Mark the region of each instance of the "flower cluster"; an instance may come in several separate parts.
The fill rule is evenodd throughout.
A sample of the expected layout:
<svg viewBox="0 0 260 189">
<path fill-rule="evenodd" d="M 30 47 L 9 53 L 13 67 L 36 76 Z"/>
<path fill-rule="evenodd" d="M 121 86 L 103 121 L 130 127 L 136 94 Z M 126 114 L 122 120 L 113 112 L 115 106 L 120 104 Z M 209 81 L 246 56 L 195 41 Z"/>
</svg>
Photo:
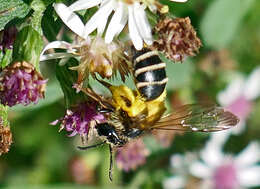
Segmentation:
<svg viewBox="0 0 260 189">
<path fill-rule="evenodd" d="M 260 95 L 260 88 L 259 84 L 260 80 L 260 67 L 257 67 L 246 79 L 244 76 L 240 75 L 235 76 L 233 80 L 230 83 L 225 90 L 221 91 L 218 95 L 218 100 L 220 104 L 240 118 L 240 122 L 238 126 L 238 127 L 231 129 L 232 133 L 238 134 L 242 132 L 244 130 L 245 126 L 245 122 L 250 114 L 253 108 L 254 100 L 258 98 Z"/>
<path fill-rule="evenodd" d="M 146 158 L 149 154 L 149 150 L 146 147 L 142 140 L 143 139 L 137 139 L 128 143 L 123 147 L 117 149 L 116 159 L 117 165 L 119 168 L 124 170 L 125 171 L 135 170 L 138 166 L 145 164 L 146 160 Z"/>
<path fill-rule="evenodd" d="M 177 18 L 173 19 L 169 18 L 163 19 L 156 25 L 155 30 L 158 34 L 158 38 L 159 39 L 154 42 L 154 46 L 156 49 L 165 53 L 166 57 L 176 62 L 179 61 L 183 61 L 184 58 L 190 56 L 195 56 L 195 54 L 199 49 L 202 45 L 200 39 L 197 37 L 196 32 L 191 24 L 191 20 L 187 17 L 185 18 Z"/>
<path fill-rule="evenodd" d="M 212 139 L 208 141 L 204 150 L 201 151 L 201 155 L 202 161 L 197 161 L 192 164 L 190 168 L 191 174 L 199 178 L 202 178 L 204 187 L 212 188 L 213 187 L 221 189 L 228 188 L 234 189 L 241 187 L 252 187 L 260 185 L 259 179 L 260 175 L 260 166 L 256 164 L 260 161 L 260 147 L 259 143 L 255 142 L 250 143 L 246 148 L 237 155 L 227 154 L 223 153 L 222 148 L 223 148 L 223 144 L 219 142 L 224 135 L 220 135 L 217 137 L 212 137 Z"/>
<path fill-rule="evenodd" d="M 138 1 L 125 1 L 105 0 L 91 1 L 79 0 L 68 6 L 62 3 L 58 3 L 54 4 L 54 9 L 63 22 L 76 34 L 76 38 L 72 44 L 64 41 L 54 41 L 49 43 L 43 50 L 41 54 L 40 60 L 43 61 L 51 59 L 75 57 L 80 58 L 79 65 L 71 69 L 78 71 L 78 80 L 77 84 L 81 86 L 86 78 L 87 80 L 90 73 L 93 75 L 98 74 L 103 78 L 109 78 L 119 72 L 123 81 L 130 71 L 132 66 L 131 63 L 133 55 L 131 47 L 133 45 L 136 50 L 142 50 L 144 46 L 152 50 L 157 50 L 165 53 L 166 57 L 171 58 L 175 61 L 181 61 L 186 57 L 195 55 L 201 45 L 200 41 L 196 35 L 195 31 L 191 25 L 189 18 L 181 19 L 171 19 L 169 18 L 159 21 L 153 32 L 158 33 L 159 39 L 154 41 L 152 33 L 152 29 L 149 22 L 145 11 L 147 7 L 155 14 L 159 12 L 164 14 L 168 11 L 167 6 L 160 4 L 157 0 L 153 1 L 148 1 L 144 0 Z M 75 12 L 92 8 L 97 6 L 99 7 L 93 16 L 84 24 L 79 16 Z M 45 54 L 46 51 L 51 49 L 66 49 L 65 53 L 55 53 Z M 127 37 L 122 39 L 118 37 L 121 32 L 127 35 L 131 40 L 130 42 Z M 89 35 L 97 29 L 97 36 Z M 186 0 L 174 0 L 177 2 L 186 2 Z M 126 25 L 128 25 L 128 29 L 124 30 Z M 166 22 L 170 22 L 169 27 Z M 172 36 L 170 40 L 168 36 Z M 104 33 L 104 39 L 102 36 Z"/>
<path fill-rule="evenodd" d="M 6 67 L 0 74 L 0 102 L 3 104 L 11 107 L 17 104 L 27 105 L 31 103 L 37 103 L 40 98 L 44 98 L 45 87 L 47 80 L 44 80 L 39 72 L 37 72 L 33 65 L 24 61 L 22 62 L 16 62 Z"/>
<path fill-rule="evenodd" d="M 64 129 L 68 132 L 70 132 L 69 136 L 74 136 L 78 134 L 82 137 L 88 137 L 88 134 L 91 128 L 92 128 L 96 125 L 94 124 L 100 123 L 106 121 L 106 117 L 102 114 L 97 112 L 96 104 L 95 103 L 91 103 L 85 102 L 86 103 L 82 103 L 67 111 L 64 117 L 51 123 L 51 125 L 55 125 L 59 123 L 61 123 L 60 128 L 60 130 Z"/>
<path fill-rule="evenodd" d="M 161 5 L 157 0 L 153 1 L 148 1 L 144 0 L 138 1 L 133 0 L 133 1 L 100 0 L 92 2 L 92 1 L 79 0 L 69 6 L 69 10 L 73 11 L 77 11 L 94 7 L 99 5 L 99 9 L 90 19 L 84 26 L 84 37 L 86 37 L 90 34 L 97 29 L 98 34 L 100 35 L 104 33 L 106 26 L 107 28 L 105 38 L 106 43 L 110 43 L 114 38 L 116 36 L 121 33 L 127 23 L 128 25 L 129 35 L 134 45 L 137 50 L 141 50 L 143 47 L 143 40 L 147 45 L 151 45 L 153 41 L 152 33 L 151 32 L 151 28 L 146 15 L 145 10 L 148 7 L 151 11 L 156 12 L 157 8 L 161 12 L 167 12 L 168 10 L 166 7 Z M 62 18 L 70 12 L 65 12 L 64 5 L 60 4 L 56 4 L 56 9 L 61 9 L 58 12 L 61 17 Z M 172 0 L 178 2 L 184 2 L 187 0 Z M 112 15 L 112 11 L 114 14 L 109 22 L 109 16 Z"/>
<path fill-rule="evenodd" d="M 173 170 L 174 170 L 175 176 L 169 178 L 164 181 L 164 188 L 169 189 L 185 188 L 187 185 L 191 177 L 195 177 L 201 179 L 201 182 L 199 182 L 199 188 L 233 189 L 240 188 L 256 187 L 260 185 L 259 179 L 260 175 L 260 166 L 257 164 L 260 160 L 260 147 L 259 143 L 255 141 L 248 144 L 248 146 L 237 155 L 229 154 L 223 152 L 223 147 L 227 139 L 226 135 L 222 133 L 213 134 L 203 150 L 201 150 L 199 158 L 195 153 L 191 155 L 193 153 L 186 154 L 183 158 L 179 155 L 175 155 L 171 158 L 171 162 Z"/>
<path fill-rule="evenodd" d="M 78 25 L 82 26 L 83 24 L 77 15 L 71 12 L 69 13 L 73 15 L 73 19 L 68 22 L 64 23 L 69 27 L 78 35 L 75 40 L 73 44 L 63 41 L 54 41 L 48 44 L 43 50 L 41 54 L 40 61 L 61 58 L 67 58 L 72 57 L 79 58 L 79 65 L 70 69 L 78 71 L 78 79 L 77 83 L 80 87 L 82 85 L 85 79 L 88 79 L 89 73 L 93 76 L 97 74 L 104 78 L 110 78 L 115 75 L 118 70 L 123 81 L 125 80 L 125 78 L 130 72 L 129 64 L 130 64 L 128 59 L 124 53 L 121 43 L 110 42 L 110 44 L 106 44 L 103 38 L 99 36 L 95 37 L 91 37 L 89 36 L 84 39 L 82 35 L 79 35 L 80 31 L 78 31 L 81 27 L 76 28 L 74 29 L 71 22 L 79 22 Z M 50 49 L 65 49 L 68 51 L 64 53 L 57 53 L 43 54 Z M 64 4 L 59 4 L 54 6 L 57 12 L 62 11 L 67 9 Z M 62 19 L 66 20 L 65 18 Z"/>
</svg>

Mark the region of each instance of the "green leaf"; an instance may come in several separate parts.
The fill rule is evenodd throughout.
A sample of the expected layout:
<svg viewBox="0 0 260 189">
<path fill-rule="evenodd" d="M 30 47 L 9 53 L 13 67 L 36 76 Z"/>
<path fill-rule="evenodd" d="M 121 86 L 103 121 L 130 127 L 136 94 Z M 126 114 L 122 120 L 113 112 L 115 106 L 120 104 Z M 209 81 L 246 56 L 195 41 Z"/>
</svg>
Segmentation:
<svg viewBox="0 0 260 189">
<path fill-rule="evenodd" d="M 47 6 L 53 2 L 55 1 L 53 0 L 33 0 L 30 6 L 31 6 L 31 7 L 34 11 L 33 15 L 32 16 L 31 23 L 33 28 L 42 35 L 42 30 L 41 23 L 44 11 L 45 11 Z"/>
<path fill-rule="evenodd" d="M 52 6 L 49 6 L 44 13 L 44 15 L 42 19 L 43 32 L 45 37 L 46 37 L 48 41 L 53 41 L 57 40 L 56 35 L 57 37 L 59 30 L 60 32 L 61 27 L 65 25 L 60 21 L 55 22 L 53 14 L 54 12 L 54 10 Z"/>
<path fill-rule="evenodd" d="M 0 68 L 4 69 L 3 68 L 5 67 L 11 62 L 12 58 L 12 54 L 13 50 L 11 49 L 5 49 L 5 52 L 1 51 L 0 52 Z"/>
<path fill-rule="evenodd" d="M 207 9 L 201 23 L 200 27 L 204 40 L 207 45 L 212 47 L 218 49 L 225 47 L 229 44 L 234 37 L 239 26 L 242 20 L 245 15 L 249 10 L 254 1 L 255 0 L 215 0 Z"/>
<path fill-rule="evenodd" d="M 16 61 L 26 61 L 29 63 L 33 64 L 37 70 L 38 72 L 39 70 L 39 62 L 40 54 L 42 50 L 43 46 L 43 41 L 41 35 L 31 26 L 26 26 L 19 32 L 14 44 L 13 53 L 13 60 Z"/>
<path fill-rule="evenodd" d="M 22 18 L 26 16 L 29 12 L 30 11 L 30 7 L 25 3 L 21 0 L 0 0 L 0 30 L 3 30 L 5 26 L 7 23 L 15 18 Z"/>
<path fill-rule="evenodd" d="M 1 104 L 0 105 L 0 124 L 2 120 L 3 124 L 3 126 L 9 126 L 8 117 L 8 107 Z"/>
<path fill-rule="evenodd" d="M 56 76 L 59 82 L 61 87 L 64 94 L 64 97 L 66 108 L 72 107 L 71 106 L 76 104 L 81 101 L 85 100 L 85 96 L 82 92 L 76 93 L 76 89 L 72 87 L 77 81 L 77 72 L 75 71 L 70 70 L 70 67 L 78 66 L 75 60 L 74 59 L 70 59 L 68 63 L 63 66 L 61 66 L 57 64 L 56 69 Z"/>
</svg>

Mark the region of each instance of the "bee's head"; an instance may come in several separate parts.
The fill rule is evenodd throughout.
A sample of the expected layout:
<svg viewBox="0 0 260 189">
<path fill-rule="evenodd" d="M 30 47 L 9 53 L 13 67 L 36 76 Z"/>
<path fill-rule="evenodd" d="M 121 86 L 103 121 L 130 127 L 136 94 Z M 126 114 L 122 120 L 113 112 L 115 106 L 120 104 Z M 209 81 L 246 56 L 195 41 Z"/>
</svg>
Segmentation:
<svg viewBox="0 0 260 189">
<path fill-rule="evenodd" d="M 112 124 L 106 123 L 99 123 L 101 124 L 97 124 L 96 127 L 98 135 L 102 137 L 105 137 L 106 142 L 111 143 L 115 145 L 120 146 L 126 143 L 125 142 L 125 141 L 121 139 L 117 132 L 116 132 L 115 128 Z"/>
</svg>

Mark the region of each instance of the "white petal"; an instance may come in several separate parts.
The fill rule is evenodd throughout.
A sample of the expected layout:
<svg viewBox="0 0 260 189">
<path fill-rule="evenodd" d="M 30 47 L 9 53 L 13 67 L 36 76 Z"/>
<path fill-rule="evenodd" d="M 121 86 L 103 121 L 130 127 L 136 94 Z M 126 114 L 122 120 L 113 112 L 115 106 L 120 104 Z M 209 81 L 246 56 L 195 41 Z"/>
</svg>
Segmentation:
<svg viewBox="0 0 260 189">
<path fill-rule="evenodd" d="M 180 154 L 175 154 L 177 155 L 173 155 L 170 159 L 170 162 L 171 166 L 175 169 L 183 168 L 184 162 L 185 164 L 184 159 L 185 161 L 184 157 L 185 158 L 184 156 Z"/>
<path fill-rule="evenodd" d="M 221 143 L 219 143 L 214 137 L 207 142 L 205 147 L 204 148 L 201 152 L 200 154 L 203 161 L 210 167 L 215 167 L 219 165 L 224 158 L 224 156 L 222 152 L 222 147 Z"/>
<path fill-rule="evenodd" d="M 183 177 L 179 176 L 175 176 L 170 178 L 169 178 L 163 181 L 163 188 L 166 189 L 181 189 L 185 187 L 186 183 L 186 179 Z"/>
<path fill-rule="evenodd" d="M 129 18 L 128 23 L 129 30 L 129 34 L 134 46 L 137 50 L 141 50 L 143 47 L 143 42 L 141 37 L 138 31 L 136 23 L 134 17 L 134 12 L 133 7 L 134 6 L 130 5 L 128 7 Z"/>
<path fill-rule="evenodd" d="M 127 14 L 123 13 L 128 10 L 123 9 L 125 8 L 125 7 L 123 2 L 119 1 L 118 3 L 118 7 L 117 7 L 115 12 L 109 24 L 107 31 L 106 30 L 105 42 L 108 43 L 112 42 L 113 39 L 115 35 L 121 32 L 125 25 L 127 20 Z"/>
<path fill-rule="evenodd" d="M 75 55 L 70 53 L 52 53 L 50 54 L 43 55 L 40 57 L 40 61 L 44 61 L 54 59 L 59 59 L 64 58 L 75 57 Z"/>
<path fill-rule="evenodd" d="M 214 170 L 206 165 L 202 163 L 197 161 L 197 162 L 192 163 L 191 167 L 190 165 L 190 170 L 189 170 L 192 175 L 196 177 L 205 179 L 210 178 Z"/>
<path fill-rule="evenodd" d="M 61 3 L 57 3 L 59 4 L 54 4 L 54 8 L 57 13 L 64 23 L 75 33 L 81 37 L 85 38 L 84 37 L 83 35 L 84 29 L 84 25 L 80 18 L 65 5 Z"/>
<path fill-rule="evenodd" d="M 260 166 L 255 166 L 248 168 L 244 170 L 240 170 L 238 173 L 238 178 L 240 185 L 244 186 L 245 187 L 251 187 L 260 186 Z"/>
<path fill-rule="evenodd" d="M 251 73 L 246 82 L 245 87 L 244 94 L 247 99 L 252 100 L 253 100 L 260 96 L 260 67 L 257 68 Z"/>
<path fill-rule="evenodd" d="M 214 146 L 216 147 L 217 146 L 220 148 L 222 148 L 224 144 L 225 144 L 231 133 L 231 131 L 229 130 L 224 130 L 224 131 L 213 133 L 211 133 L 210 138 L 208 142 L 209 144 L 207 145 Z"/>
<path fill-rule="evenodd" d="M 140 3 L 136 3 L 138 2 L 134 3 L 134 15 L 135 21 L 137 25 L 138 30 L 146 44 L 151 45 L 153 42 L 152 34 L 151 32 L 151 28 L 145 13 L 144 7 L 139 4 Z"/>
<path fill-rule="evenodd" d="M 86 37 L 96 29 L 100 24 L 100 22 L 104 23 L 104 18 L 106 22 L 106 16 L 107 18 L 108 14 L 111 10 L 113 8 L 114 2 L 113 0 L 109 1 L 105 1 L 107 2 L 103 4 L 103 6 L 98 9 L 98 10 L 90 19 L 86 24 L 84 30 L 84 36 Z"/>
<path fill-rule="evenodd" d="M 187 2 L 189 0 L 171 0 L 169 1 L 178 2 Z"/>
<path fill-rule="evenodd" d="M 41 53 L 40 58 L 41 60 L 41 57 L 45 52 L 46 51 L 50 49 L 54 49 L 57 48 L 62 49 L 66 49 L 72 51 L 73 51 L 73 45 L 67 42 L 63 41 L 54 41 L 50 43 L 45 46 Z"/>
<path fill-rule="evenodd" d="M 234 79 L 228 86 L 225 90 L 220 92 L 217 97 L 219 102 L 221 106 L 227 106 L 231 103 L 241 95 L 243 94 L 244 87 L 245 85 L 245 81 L 243 77 L 242 76 L 238 76 L 238 78 Z"/>
<path fill-rule="evenodd" d="M 106 9 L 105 15 L 104 13 L 101 20 L 100 18 L 97 28 L 98 34 L 102 34 L 104 32 L 108 19 L 109 16 L 113 10 L 116 5 L 114 0 L 111 0 L 111 3 L 107 5 L 109 7 L 107 11 Z"/>
<path fill-rule="evenodd" d="M 123 5 L 124 8 L 122 17 L 120 22 L 118 26 L 118 30 L 116 34 L 117 35 L 119 35 L 125 26 L 128 20 L 128 12 L 127 5 L 124 3 L 123 2 L 124 7 Z"/>
<path fill-rule="evenodd" d="M 246 127 L 246 121 L 242 119 L 240 119 L 239 123 L 234 127 L 227 130 L 228 131 L 229 131 L 234 135 L 239 135 L 243 132 L 245 131 Z"/>
<path fill-rule="evenodd" d="M 102 0 L 79 0 L 69 6 L 69 9 L 72 11 L 76 11 L 81 10 L 88 9 L 92 7 L 96 6 L 102 2 Z"/>
<path fill-rule="evenodd" d="M 260 146 L 258 142 L 251 142 L 246 148 L 235 157 L 235 163 L 237 166 L 241 168 L 250 166 L 260 161 Z M 260 180 L 260 177 L 259 178 Z"/>
</svg>

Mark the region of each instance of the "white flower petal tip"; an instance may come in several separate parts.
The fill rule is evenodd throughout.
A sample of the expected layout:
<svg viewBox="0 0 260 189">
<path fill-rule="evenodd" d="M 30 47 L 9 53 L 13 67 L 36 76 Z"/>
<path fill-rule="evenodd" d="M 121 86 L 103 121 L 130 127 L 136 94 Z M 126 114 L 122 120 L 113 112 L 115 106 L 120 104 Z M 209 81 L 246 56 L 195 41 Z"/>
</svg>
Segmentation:
<svg viewBox="0 0 260 189">
<path fill-rule="evenodd" d="M 223 132 L 223 135 L 226 135 L 221 139 L 220 138 L 222 137 L 219 135 L 212 138 L 207 142 L 205 147 L 204 148 L 200 153 L 202 159 L 208 166 L 213 167 L 217 167 L 223 158 L 222 147 L 223 142 L 224 142 L 229 135 L 228 133 L 224 134 Z M 214 140 L 218 138 L 220 139 L 220 140 L 221 141 Z"/>
<path fill-rule="evenodd" d="M 260 96 L 260 67 L 257 67 L 249 76 L 246 82 L 246 84 L 244 92 L 245 97 L 249 100 L 253 100 Z"/>
<path fill-rule="evenodd" d="M 252 166 L 238 172 L 238 179 L 240 183 L 241 186 L 248 188 L 260 186 L 260 166 Z"/>
<path fill-rule="evenodd" d="M 169 0 L 173 2 L 177 2 L 184 3 L 188 1 L 189 0 Z"/>
<path fill-rule="evenodd" d="M 166 189 L 177 189 L 184 188 L 186 183 L 186 179 L 183 177 L 178 176 L 174 176 L 174 177 L 169 178 L 165 180 L 164 180 L 163 184 L 163 188 Z"/>
<path fill-rule="evenodd" d="M 235 162 L 237 165 L 238 166 L 242 168 L 250 166 L 260 161 L 260 144 L 257 142 L 251 142 L 243 151 L 239 153 L 237 157 L 235 158 Z"/>
<path fill-rule="evenodd" d="M 134 17 L 138 31 L 144 41 L 147 45 L 151 45 L 153 43 L 153 39 L 150 25 L 146 16 L 145 9 L 145 8 L 138 3 L 135 3 L 134 6 Z"/>
<path fill-rule="evenodd" d="M 63 41 L 54 41 L 50 43 L 45 46 L 40 55 L 40 61 L 44 61 L 50 59 L 55 59 L 55 58 L 54 54 L 53 56 L 49 55 L 48 56 L 44 55 L 45 52 L 50 49 L 66 49 L 71 52 L 75 51 L 73 49 L 72 43 L 71 45 L 70 43 Z"/>
<path fill-rule="evenodd" d="M 211 175 L 211 168 L 207 166 L 207 165 L 200 162 L 194 162 L 190 167 L 190 173 L 195 176 L 199 178 L 203 178 L 206 179 L 210 177 Z"/>
<path fill-rule="evenodd" d="M 102 2 L 102 0 L 79 0 L 69 6 L 69 9 L 72 11 L 77 11 L 91 8 L 92 7 L 96 6 Z"/>
<path fill-rule="evenodd" d="M 229 137 L 231 133 L 230 130 L 224 130 L 221 132 L 212 133 L 210 139 L 207 143 L 207 146 L 216 147 L 221 147 L 225 144 Z"/>
<path fill-rule="evenodd" d="M 227 87 L 227 88 L 219 93 L 217 97 L 219 102 L 221 106 L 227 106 L 229 105 L 236 99 L 241 95 L 243 94 L 244 90 L 245 82 L 245 78 L 241 76 L 237 76 L 237 78 L 232 81 Z"/>
<path fill-rule="evenodd" d="M 118 5 L 117 9 L 116 9 L 114 14 L 109 24 L 108 28 L 106 32 L 105 41 L 107 43 L 111 43 L 114 37 L 115 36 L 119 34 L 122 30 L 126 24 L 127 20 L 126 11 L 124 11 L 124 3 L 120 2 L 119 1 Z"/>
<path fill-rule="evenodd" d="M 43 61 L 55 59 L 60 59 L 72 57 L 75 57 L 75 55 L 68 53 L 51 53 L 53 54 L 49 54 L 40 56 L 40 61 Z"/>
<path fill-rule="evenodd" d="M 56 3 L 58 4 L 54 4 L 54 8 L 56 12 L 65 24 L 75 33 L 79 36 L 83 38 L 84 38 L 83 34 L 84 30 L 84 25 L 80 18 L 65 5 L 66 4 L 60 3 Z"/>
<path fill-rule="evenodd" d="M 107 23 L 108 18 L 111 13 L 116 5 L 114 0 L 110 0 L 108 1 L 104 1 L 104 2 L 98 10 L 90 19 L 85 25 L 84 30 L 84 36 L 86 37 L 95 30 L 98 29 L 98 33 L 101 34 L 102 34 L 104 30 Z"/>
<path fill-rule="evenodd" d="M 134 10 L 133 6 L 128 6 L 129 20 L 128 19 L 129 34 L 134 46 L 137 50 L 141 50 L 143 47 L 143 41 L 140 34 L 139 33 L 138 28 L 137 30 L 137 26 L 134 16 Z"/>
</svg>

